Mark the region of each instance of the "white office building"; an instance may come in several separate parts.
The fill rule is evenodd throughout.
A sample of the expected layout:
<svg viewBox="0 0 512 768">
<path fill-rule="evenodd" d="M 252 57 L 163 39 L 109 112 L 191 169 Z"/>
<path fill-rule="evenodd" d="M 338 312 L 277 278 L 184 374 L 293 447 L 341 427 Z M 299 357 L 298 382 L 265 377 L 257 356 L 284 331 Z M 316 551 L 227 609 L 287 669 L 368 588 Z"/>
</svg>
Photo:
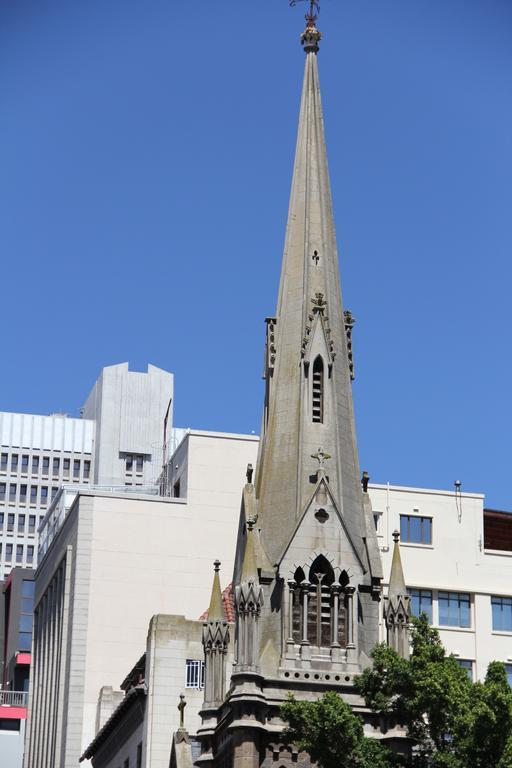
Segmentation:
<svg viewBox="0 0 512 768">
<path fill-rule="evenodd" d="M 176 432 L 172 427 L 173 375 L 149 364 L 147 372 L 131 372 L 127 363 L 104 367 L 82 410 L 82 418 L 73 418 L 64 414 L 40 415 L 0 412 L 0 580 L 4 579 L 14 566 L 35 567 L 37 563 L 38 529 L 53 500 L 63 485 L 70 489 L 93 485 L 112 487 L 141 487 L 156 483 L 162 468 L 164 440 L 171 451 Z"/>
<path fill-rule="evenodd" d="M 47 416 L 1 412 L 0 420 L 0 580 L 6 577 L 13 566 L 35 567 L 37 556 L 37 530 L 52 500 L 63 483 L 87 485 L 90 481 L 94 430 L 94 421 L 69 417 L 59 414 Z"/>
</svg>

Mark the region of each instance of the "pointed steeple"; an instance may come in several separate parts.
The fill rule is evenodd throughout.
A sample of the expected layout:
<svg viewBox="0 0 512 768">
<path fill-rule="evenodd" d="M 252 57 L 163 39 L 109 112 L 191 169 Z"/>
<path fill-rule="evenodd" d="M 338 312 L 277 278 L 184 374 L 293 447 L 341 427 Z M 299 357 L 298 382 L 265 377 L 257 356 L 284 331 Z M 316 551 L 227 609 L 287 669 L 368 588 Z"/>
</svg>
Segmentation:
<svg viewBox="0 0 512 768">
<path fill-rule="evenodd" d="M 235 589 L 235 604 L 237 617 L 236 621 L 237 637 L 236 644 L 237 650 L 236 671 L 259 672 L 259 621 L 261 610 L 263 606 L 263 591 L 260 585 L 257 568 L 253 526 L 255 521 L 249 520 L 247 524 L 247 536 L 240 580 Z"/>
<path fill-rule="evenodd" d="M 203 625 L 203 644 L 205 656 L 205 677 L 203 711 L 206 711 L 219 705 L 223 701 L 225 693 L 226 663 L 226 656 L 229 643 L 229 626 L 225 618 L 223 608 L 219 574 L 220 566 L 220 561 L 216 560 L 214 564 L 214 573 L 211 597 L 207 618 Z"/>
<path fill-rule="evenodd" d="M 402 596 L 407 594 L 401 558 L 399 542 L 399 535 L 398 531 L 394 531 L 393 534 L 394 545 L 391 569 L 390 574 L 388 594 L 388 598 Z"/>
<path fill-rule="evenodd" d="M 224 613 L 222 601 L 222 593 L 221 591 L 219 574 L 221 562 L 217 559 L 214 563 L 214 575 L 210 602 L 208 612 L 208 622 L 219 621 L 224 621 Z"/>
<path fill-rule="evenodd" d="M 384 608 L 383 613 L 387 631 L 387 642 L 389 646 L 395 649 L 400 656 L 408 659 L 409 653 L 410 598 L 407 593 L 401 559 L 399 543 L 400 534 L 396 529 L 393 533 L 394 547 L 389 583 L 388 594 L 384 601 Z"/>
<path fill-rule="evenodd" d="M 342 305 L 336 239 L 326 150 L 317 58 L 320 36 L 313 19 L 309 19 L 302 40 L 306 56 L 297 141 L 276 318 L 267 320 L 266 397 L 256 481 L 258 520 L 262 543 L 272 564 L 278 561 L 314 488 L 313 484 L 319 476 L 319 466 L 312 456 L 322 445 L 326 461 L 323 468 L 338 509 L 361 563 L 366 558 L 364 539 L 375 537 L 366 528 L 355 432 L 351 386 L 351 362 L 348 355 L 346 322 Z"/>
</svg>

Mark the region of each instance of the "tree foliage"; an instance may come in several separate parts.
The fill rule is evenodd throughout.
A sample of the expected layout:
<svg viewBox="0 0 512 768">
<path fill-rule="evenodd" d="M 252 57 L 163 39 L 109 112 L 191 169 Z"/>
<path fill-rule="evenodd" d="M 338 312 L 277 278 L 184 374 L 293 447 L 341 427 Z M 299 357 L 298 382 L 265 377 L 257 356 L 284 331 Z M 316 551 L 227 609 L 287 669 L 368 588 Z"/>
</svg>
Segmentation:
<svg viewBox="0 0 512 768">
<path fill-rule="evenodd" d="M 328 691 L 322 698 L 315 702 L 297 701 L 294 697 L 290 697 L 281 708 L 281 715 L 288 723 L 289 727 L 284 735 L 301 750 L 307 751 L 313 760 L 324 768 L 387 768 L 391 765 L 388 752 L 377 742 L 364 736 L 362 721 L 352 710 L 350 706 L 334 691 Z"/>
<path fill-rule="evenodd" d="M 372 653 L 372 665 L 356 679 L 356 687 L 370 709 L 386 716 L 389 722 L 400 724 L 415 746 L 408 757 L 393 755 L 375 739 L 365 737 L 361 718 L 332 690 L 315 702 L 304 702 L 289 698 L 282 708 L 282 716 L 288 723 L 287 737 L 323 768 L 389 768 L 394 765 L 403 768 L 512 768 L 512 692 L 507 680 L 504 664 L 497 662 L 490 663 L 485 681 L 473 683 L 454 657 L 446 654 L 437 631 L 429 626 L 427 618 L 425 614 L 414 622 L 411 634 L 412 653 L 408 660 L 403 659 L 392 649 L 383 644 L 376 646 Z"/>
<path fill-rule="evenodd" d="M 436 630 L 429 626 L 427 618 L 424 614 L 414 621 L 411 636 L 412 653 L 409 660 L 401 659 L 394 650 L 383 644 L 376 646 L 372 653 L 373 665 L 356 679 L 356 685 L 365 702 L 373 711 L 385 713 L 403 726 L 416 745 L 409 761 L 404 761 L 402 765 L 417 768 L 512 768 L 512 693 L 506 677 L 504 664 L 497 662 L 490 663 L 485 682 L 473 683 L 453 656 L 447 655 Z"/>
</svg>

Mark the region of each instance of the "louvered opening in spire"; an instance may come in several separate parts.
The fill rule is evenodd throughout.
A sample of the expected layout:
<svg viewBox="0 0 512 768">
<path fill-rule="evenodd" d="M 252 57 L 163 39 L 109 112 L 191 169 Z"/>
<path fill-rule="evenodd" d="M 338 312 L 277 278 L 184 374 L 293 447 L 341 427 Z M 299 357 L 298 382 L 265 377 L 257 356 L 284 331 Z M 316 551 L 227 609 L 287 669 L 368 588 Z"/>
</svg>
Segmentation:
<svg viewBox="0 0 512 768">
<path fill-rule="evenodd" d="M 319 354 L 314 361 L 312 379 L 312 421 L 318 423 L 323 423 L 324 419 L 324 365 L 321 357 Z"/>
</svg>

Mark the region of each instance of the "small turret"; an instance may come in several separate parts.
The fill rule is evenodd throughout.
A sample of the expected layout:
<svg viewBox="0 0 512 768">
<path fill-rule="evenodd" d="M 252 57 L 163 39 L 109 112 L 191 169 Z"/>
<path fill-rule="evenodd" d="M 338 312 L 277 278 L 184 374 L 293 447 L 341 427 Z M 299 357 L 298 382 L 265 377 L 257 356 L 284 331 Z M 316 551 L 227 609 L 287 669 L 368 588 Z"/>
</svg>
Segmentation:
<svg viewBox="0 0 512 768">
<path fill-rule="evenodd" d="M 205 666 L 204 709 L 220 706 L 225 697 L 226 658 L 229 642 L 229 627 L 224 615 L 219 575 L 220 561 L 216 560 L 214 564 L 214 574 L 211 597 L 207 619 L 203 626 L 203 642 L 205 658 Z"/>
<path fill-rule="evenodd" d="M 409 633 L 410 611 L 410 598 L 407 593 L 401 559 L 399 543 L 399 532 L 395 530 L 393 534 L 394 546 L 388 593 L 384 601 L 384 617 L 387 630 L 387 644 L 396 650 L 398 654 L 404 658 L 409 658 Z"/>
<path fill-rule="evenodd" d="M 235 603 L 237 618 L 237 644 L 236 671 L 259 671 L 259 621 L 263 600 L 263 591 L 259 581 L 257 566 L 253 527 L 255 522 L 250 519 L 247 523 L 246 543 L 241 573 L 240 582 L 235 588 Z"/>
</svg>

